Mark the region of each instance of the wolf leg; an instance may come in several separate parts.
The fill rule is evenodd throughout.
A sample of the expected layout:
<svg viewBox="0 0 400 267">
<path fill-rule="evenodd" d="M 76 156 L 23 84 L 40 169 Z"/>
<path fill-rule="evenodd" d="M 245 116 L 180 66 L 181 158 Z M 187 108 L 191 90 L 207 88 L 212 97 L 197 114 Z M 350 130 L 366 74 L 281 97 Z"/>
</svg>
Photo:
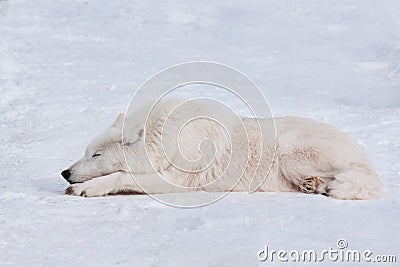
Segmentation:
<svg viewBox="0 0 400 267">
<path fill-rule="evenodd" d="M 309 194 L 313 193 L 318 194 L 330 195 L 329 194 L 329 190 L 327 187 L 327 183 L 322 179 L 318 177 L 314 176 L 310 177 L 308 177 L 301 179 L 299 185 L 300 191 Z"/>
<path fill-rule="evenodd" d="M 113 193 L 117 192 L 123 185 L 127 186 L 132 184 L 131 188 L 135 188 L 133 180 L 127 179 L 128 174 L 121 172 L 117 172 L 111 174 L 91 179 L 82 183 L 77 183 L 73 184 L 66 189 L 65 193 L 70 195 L 74 195 L 87 197 L 104 196 Z"/>
<path fill-rule="evenodd" d="M 92 179 L 86 182 L 73 184 L 66 189 L 65 193 L 71 195 L 83 196 L 87 197 L 104 196 L 110 194 L 126 193 L 139 194 L 166 193 L 172 193 L 185 192 L 189 191 L 187 188 L 173 184 L 160 177 L 157 173 L 141 174 L 136 174 L 132 175 L 125 172 L 117 172 L 111 174 Z"/>
</svg>

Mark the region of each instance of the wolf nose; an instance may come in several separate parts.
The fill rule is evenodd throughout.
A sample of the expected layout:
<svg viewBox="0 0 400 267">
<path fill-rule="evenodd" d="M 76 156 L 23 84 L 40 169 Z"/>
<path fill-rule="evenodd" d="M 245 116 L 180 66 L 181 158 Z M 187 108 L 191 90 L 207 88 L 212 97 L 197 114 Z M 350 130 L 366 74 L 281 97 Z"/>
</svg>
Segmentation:
<svg viewBox="0 0 400 267">
<path fill-rule="evenodd" d="M 71 175 L 71 171 L 69 170 L 65 170 L 61 172 L 61 174 L 68 182 L 68 179 Z"/>
</svg>

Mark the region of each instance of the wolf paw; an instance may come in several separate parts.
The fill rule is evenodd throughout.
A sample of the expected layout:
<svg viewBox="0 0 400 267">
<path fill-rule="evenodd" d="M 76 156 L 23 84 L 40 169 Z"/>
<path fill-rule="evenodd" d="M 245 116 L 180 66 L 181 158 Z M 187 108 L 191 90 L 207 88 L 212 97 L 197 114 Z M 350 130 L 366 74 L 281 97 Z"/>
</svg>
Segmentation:
<svg viewBox="0 0 400 267">
<path fill-rule="evenodd" d="M 325 184 L 324 186 L 325 182 L 323 180 L 317 177 L 308 177 L 302 179 L 299 184 L 300 191 L 309 194 L 313 193 L 317 194 L 321 193 L 322 194 L 326 194 L 328 193 Z"/>
<path fill-rule="evenodd" d="M 108 192 L 102 191 L 97 188 L 92 187 L 89 185 L 85 185 L 85 183 L 78 183 L 70 186 L 65 190 L 65 194 L 69 195 L 73 195 L 78 196 L 87 197 L 104 196 L 108 194 Z"/>
</svg>

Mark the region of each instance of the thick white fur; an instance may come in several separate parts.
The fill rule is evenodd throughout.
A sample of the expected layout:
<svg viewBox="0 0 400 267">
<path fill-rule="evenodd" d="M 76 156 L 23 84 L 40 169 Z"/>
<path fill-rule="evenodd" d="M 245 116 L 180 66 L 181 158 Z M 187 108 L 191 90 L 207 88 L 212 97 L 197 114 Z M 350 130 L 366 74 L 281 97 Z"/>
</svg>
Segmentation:
<svg viewBox="0 0 400 267">
<path fill-rule="evenodd" d="M 300 191 L 299 185 L 304 178 L 317 177 L 324 182 L 315 193 L 323 193 L 338 199 L 374 199 L 382 196 L 382 185 L 361 148 L 346 135 L 325 124 L 304 118 L 286 117 L 267 119 L 236 118 L 231 114 L 223 112 L 214 104 L 199 103 L 183 106 L 174 113 L 170 113 L 177 101 L 171 101 L 158 106 L 148 118 L 145 131 L 143 123 L 148 107 L 126 117 L 123 143 L 121 136 L 124 114 L 120 115 L 112 126 L 90 144 L 83 158 L 69 168 L 72 174 L 69 180 L 72 184 L 67 190 L 68 194 L 87 196 L 101 196 L 118 192 L 155 193 L 184 192 L 196 190 L 215 191 Z M 222 127 L 214 121 L 200 118 L 183 127 L 188 118 L 194 118 L 199 114 L 211 114 L 218 114 Z M 258 122 L 262 130 L 262 137 L 259 133 Z M 125 165 L 124 151 L 129 168 Z M 243 134 L 243 129 L 247 130 L 247 135 Z M 273 128 L 276 124 L 276 136 Z M 93 158 L 93 154 L 102 154 Z M 177 130 L 182 129 L 179 136 Z M 212 164 L 207 167 L 207 162 Z"/>
</svg>

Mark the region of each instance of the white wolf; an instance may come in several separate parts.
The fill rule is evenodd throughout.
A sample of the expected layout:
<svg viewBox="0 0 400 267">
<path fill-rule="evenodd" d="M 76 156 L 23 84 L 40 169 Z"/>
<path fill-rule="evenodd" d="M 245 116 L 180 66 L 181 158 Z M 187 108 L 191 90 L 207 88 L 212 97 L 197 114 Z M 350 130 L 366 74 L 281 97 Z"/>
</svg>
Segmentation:
<svg viewBox="0 0 400 267">
<path fill-rule="evenodd" d="M 172 101 L 157 106 L 151 113 L 144 124 L 147 112 L 141 111 L 127 116 L 120 114 L 112 126 L 89 145 L 83 158 L 62 172 L 62 176 L 72 185 L 66 189 L 66 194 L 90 197 L 121 193 L 134 193 L 149 194 L 193 191 L 200 190 L 213 192 L 232 191 L 248 191 L 252 188 L 256 191 L 285 191 L 323 194 L 339 199 L 370 199 L 382 197 L 382 184 L 361 148 L 346 135 L 325 124 L 307 119 L 294 117 L 284 117 L 272 119 L 233 118 L 213 105 L 201 103 L 183 106 L 171 113 Z M 197 115 L 203 112 L 217 114 L 223 121 L 222 126 L 215 121 Z M 188 124 L 184 123 L 188 118 L 196 118 Z M 121 133 L 124 127 L 124 138 Z M 260 128 L 264 134 L 260 135 Z"/>
</svg>

